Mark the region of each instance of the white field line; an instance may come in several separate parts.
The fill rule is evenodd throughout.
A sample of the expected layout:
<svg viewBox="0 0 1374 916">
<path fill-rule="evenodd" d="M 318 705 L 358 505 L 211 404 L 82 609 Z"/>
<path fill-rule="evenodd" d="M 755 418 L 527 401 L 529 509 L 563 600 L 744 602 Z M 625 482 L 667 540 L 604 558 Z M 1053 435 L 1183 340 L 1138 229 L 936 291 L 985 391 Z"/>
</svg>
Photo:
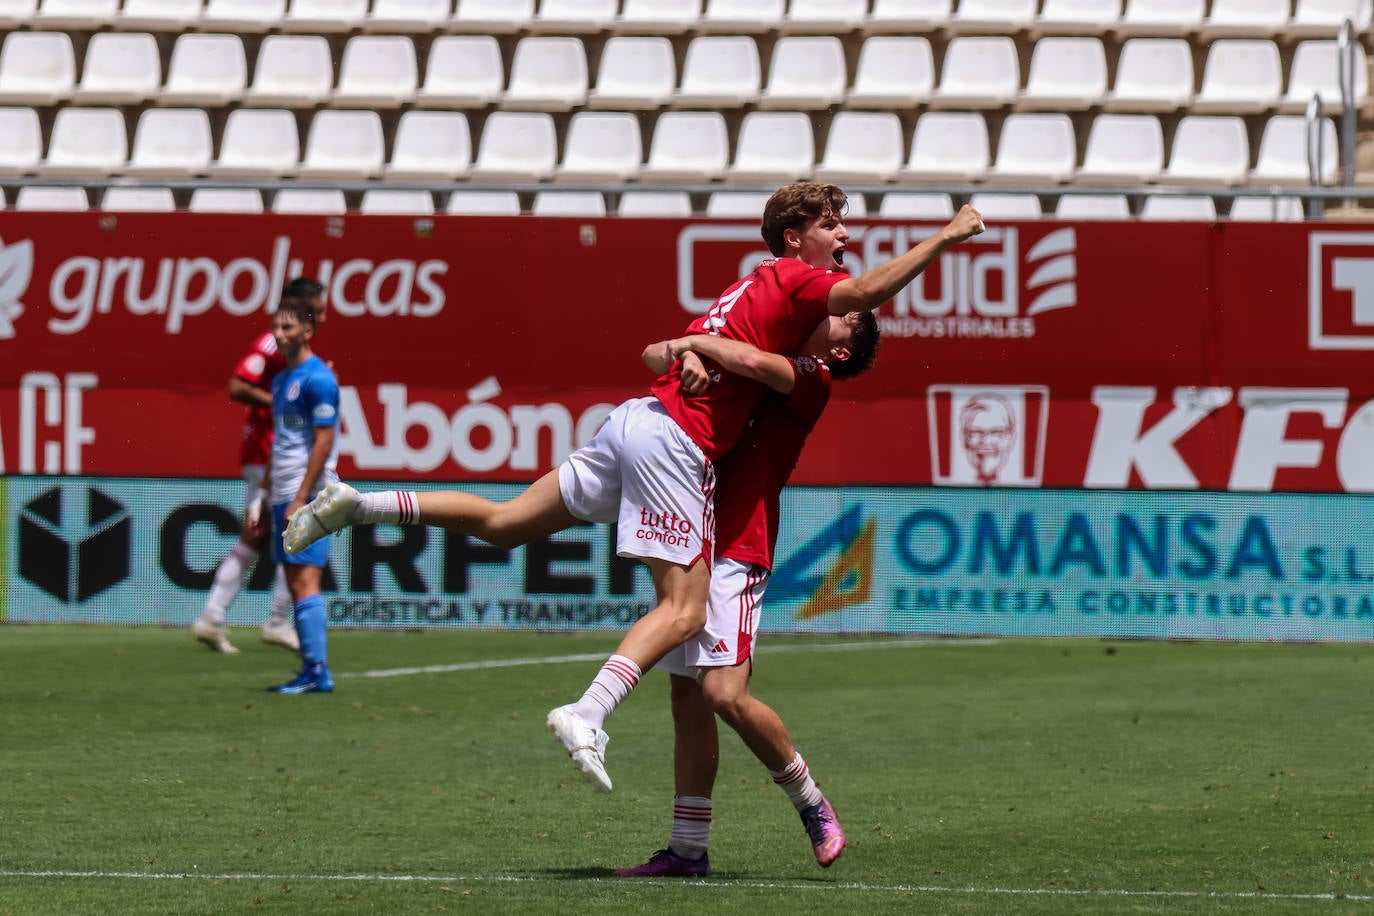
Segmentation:
<svg viewBox="0 0 1374 916">
<path fill-rule="evenodd" d="M 744 880 L 684 879 L 636 879 L 636 884 L 644 881 L 692 890 L 737 889 L 790 890 L 823 892 L 850 891 L 889 893 L 949 894 L 987 896 L 1102 897 L 1139 898 L 1182 898 L 1230 900 L 1355 901 L 1374 901 L 1374 895 L 1348 894 L 1332 892 L 1302 893 L 1159 890 L 977 887 L 973 886 L 885 885 L 857 882 L 781 882 Z M 0 871 L 0 878 L 127 880 L 198 880 L 229 881 L 406 883 L 463 884 L 537 883 L 627 885 L 623 879 L 562 877 L 552 878 L 511 875 L 469 875 L 461 876 L 370 874 L 335 875 L 244 873 L 166 873 L 79 871 Z"/>
<path fill-rule="evenodd" d="M 487 660 L 439 665 L 386 669 L 358 672 L 340 672 L 334 675 L 338 678 L 358 677 L 369 678 L 381 678 L 525 666 L 603 661 L 609 656 L 607 652 L 568 655 Z M 910 639 L 878 640 L 854 642 L 782 645 L 770 645 L 765 653 L 853 651 L 928 646 L 980 646 L 994 644 L 995 639 L 961 639 L 914 638 Z"/>
</svg>

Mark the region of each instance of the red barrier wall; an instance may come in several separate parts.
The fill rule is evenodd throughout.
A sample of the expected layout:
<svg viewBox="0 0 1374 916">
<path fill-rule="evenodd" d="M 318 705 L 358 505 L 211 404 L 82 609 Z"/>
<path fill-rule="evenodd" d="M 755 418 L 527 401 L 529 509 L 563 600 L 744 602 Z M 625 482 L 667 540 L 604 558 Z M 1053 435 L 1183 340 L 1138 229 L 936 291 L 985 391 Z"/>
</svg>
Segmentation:
<svg viewBox="0 0 1374 916">
<path fill-rule="evenodd" d="M 0 467 L 4 472 L 233 477 L 242 410 L 224 395 L 229 372 L 252 338 L 269 324 L 268 310 L 284 279 L 303 272 L 327 283 L 332 310 L 315 348 L 334 363 L 345 391 L 342 472 L 346 477 L 531 480 L 591 433 L 608 405 L 644 393 L 650 378 L 637 360 L 644 343 L 677 334 L 764 251 L 755 226 L 743 223 L 601 219 L 0 213 Z M 876 371 L 839 387 L 793 482 L 1371 491 L 1374 485 L 1374 410 L 1368 351 L 1374 348 L 1374 236 L 1358 226 L 1044 223 L 1003 225 L 954 250 L 881 312 L 886 335 Z M 937 228 L 933 224 L 854 222 L 846 267 L 861 271 L 907 248 Z"/>
</svg>

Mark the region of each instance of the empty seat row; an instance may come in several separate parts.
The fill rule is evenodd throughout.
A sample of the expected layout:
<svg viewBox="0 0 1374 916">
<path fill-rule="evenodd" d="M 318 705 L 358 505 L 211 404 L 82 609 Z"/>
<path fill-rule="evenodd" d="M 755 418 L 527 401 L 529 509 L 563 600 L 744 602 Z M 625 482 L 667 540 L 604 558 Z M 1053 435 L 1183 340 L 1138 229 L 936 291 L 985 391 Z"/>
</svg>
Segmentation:
<svg viewBox="0 0 1374 916">
<path fill-rule="evenodd" d="M 876 212 L 878 218 L 944 220 L 954 215 L 954 200 L 948 193 L 892 192 L 884 195 Z M 1138 214 L 1143 220 L 1210 221 L 1219 217 L 1216 203 L 1211 196 L 1147 194 Z M 685 192 L 627 191 L 619 195 L 617 216 L 687 218 L 695 215 L 690 198 Z M 1062 195 L 1052 215 L 1064 220 L 1123 220 L 1132 218 L 1130 203 L 1124 194 Z M 529 212 L 536 216 L 601 217 L 609 213 L 603 193 L 578 191 L 542 191 L 535 194 Z M 424 216 L 437 213 L 434 195 L 427 191 L 371 189 L 362 194 L 359 210 L 363 214 Z M 1289 196 L 1240 195 L 1230 201 L 1229 219 L 1255 221 L 1302 221 L 1305 217 L 1301 199 Z M 450 214 L 515 216 L 522 213 L 519 195 L 511 191 L 456 190 L 446 195 L 444 211 Z M 102 210 L 126 212 L 170 212 L 177 209 L 172 190 L 158 187 L 108 187 L 98 204 Z M 254 188 L 198 188 L 191 193 L 188 209 L 194 212 L 263 213 L 263 195 Z M 281 189 L 272 196 L 271 212 L 341 214 L 348 210 L 344 193 L 338 190 Z M 14 203 L 17 209 L 81 211 L 92 204 L 85 187 L 21 187 Z M 977 192 L 969 200 L 987 219 L 1034 219 L 1046 215 L 1036 195 Z M 704 215 L 711 218 L 756 219 L 768 195 L 746 192 L 715 192 L 708 196 Z M 868 216 L 863 196 L 851 196 L 849 218 Z"/>
<path fill-rule="evenodd" d="M 744 117 L 732 160 L 724 118 L 717 112 L 667 112 L 655 123 L 646 159 L 637 115 L 582 111 L 570 120 L 560 161 L 553 117 L 544 113 L 495 112 L 484 123 L 474 160 L 470 123 L 462 112 L 407 111 L 400 119 L 388 159 L 380 116 L 374 111 L 324 110 L 311 119 L 302 156 L 295 114 L 281 109 L 240 109 L 230 112 L 216 158 L 208 115 L 201 109 L 149 109 L 139 116 L 130 153 L 122 112 L 106 108 L 69 108 L 58 111 L 44 156 L 37 112 L 26 108 L 0 109 L 0 174 L 279 177 L 362 179 L 381 177 L 422 183 L 454 180 L 618 182 L 631 180 L 777 182 L 808 178 L 837 182 L 946 181 L 1232 184 L 1244 182 L 1299 184 L 1308 182 L 1308 127 L 1303 116 L 1277 115 L 1266 121 L 1253 169 L 1246 125 L 1239 117 L 1192 115 L 1179 120 L 1166 166 L 1163 124 L 1153 115 L 1100 114 L 1091 123 L 1081 166 L 1073 121 L 1065 114 L 1021 113 L 1008 116 L 1002 125 L 994 160 L 986 120 L 977 112 L 927 112 L 917 120 L 908 152 L 900 119 L 893 113 L 839 112 L 832 120 L 823 155 L 817 163 L 811 118 L 803 112 L 752 112 Z M 1325 118 L 1319 131 L 1322 181 L 1333 181 L 1338 164 L 1335 125 Z"/>
<path fill-rule="evenodd" d="M 345 107 L 392 108 L 411 103 L 424 107 L 467 108 L 497 103 L 506 109 L 564 111 L 586 106 L 602 109 L 654 109 L 660 107 L 735 108 L 750 104 L 773 108 L 906 108 L 918 103 L 944 108 L 989 108 L 1012 104 L 1031 109 L 1075 110 L 1101 105 L 1114 110 L 1173 110 L 1244 112 L 1301 108 L 1316 93 L 1329 108 L 1341 105 L 1336 40 L 1302 41 L 1295 50 L 1286 89 L 1278 46 L 1270 40 L 1228 39 L 1211 44 L 1196 96 L 1192 48 L 1185 39 L 1143 38 L 1125 42 L 1110 91 L 1105 48 L 1096 37 L 1048 37 L 1036 42 L 1023 88 L 1015 42 L 1004 36 L 962 37 L 949 42 L 937 86 L 931 44 L 923 37 L 877 36 L 864 40 L 851 86 L 842 43 L 834 36 L 784 37 L 775 44 L 765 85 L 757 45 L 750 36 L 706 36 L 689 42 L 679 84 L 673 47 L 664 37 L 613 37 L 605 42 L 595 85 L 589 85 L 587 53 L 576 37 L 525 37 L 515 47 L 508 86 L 500 46 L 494 36 L 442 36 L 432 43 L 421 81 L 414 42 L 406 36 L 354 36 L 345 44 L 336 84 L 331 46 L 324 36 L 272 35 L 262 41 L 250 86 L 242 38 L 231 34 L 184 34 L 173 45 L 164 85 L 158 43 L 151 33 L 100 33 L 90 39 L 79 84 L 70 35 L 56 32 L 12 32 L 0 47 L 0 103 L 50 106 L 70 99 L 89 104 L 136 104 L 152 98 L 162 104 L 309 107 L 324 103 Z M 1360 48 L 1355 67 L 1355 95 L 1361 99 L 1367 90 L 1367 68 Z"/>
<path fill-rule="evenodd" d="M 513 32 L 528 31 L 587 33 L 610 31 L 671 34 L 693 31 L 770 31 L 837 32 L 853 30 L 903 32 L 940 27 L 963 33 L 1010 33 L 1025 29 L 1074 33 L 1185 34 L 1256 36 L 1280 34 L 1331 35 L 1347 17 L 1363 29 L 1370 19 L 1370 0 L 1211 0 L 1209 11 L 1204 0 L 1125 0 L 1082 0 L 1030 0 L 715 0 L 664 0 L 562 0 L 510 0 L 306 0 L 123 0 L 70 0 L 3 0 L 0 4 L 0 24 L 60 29 L 147 28 L 180 31 L 192 28 L 246 32 L 271 30 L 333 32 L 356 30 Z"/>
</svg>

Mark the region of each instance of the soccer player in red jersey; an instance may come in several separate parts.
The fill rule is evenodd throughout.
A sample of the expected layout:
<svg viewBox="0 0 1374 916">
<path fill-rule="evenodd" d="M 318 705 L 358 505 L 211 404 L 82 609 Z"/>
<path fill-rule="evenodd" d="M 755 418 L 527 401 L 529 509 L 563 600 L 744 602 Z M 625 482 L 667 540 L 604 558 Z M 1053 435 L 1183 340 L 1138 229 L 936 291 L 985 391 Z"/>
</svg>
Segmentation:
<svg viewBox="0 0 1374 916">
<path fill-rule="evenodd" d="M 264 471 L 272 445 L 271 385 L 273 379 L 286 363 L 278 352 L 273 332 L 269 329 L 257 337 L 235 367 L 228 383 L 228 397 L 247 406 L 239 457 L 245 488 L 244 521 L 238 541 L 217 568 L 202 613 L 192 624 L 193 638 L 224 654 L 236 654 L 239 650 L 229 642 L 226 627 L 227 612 L 265 546 L 271 522 L 264 510 L 266 494 L 262 487 Z M 277 569 L 268 618 L 261 631 L 264 642 L 282 645 L 295 651 L 300 647 L 291 619 L 292 600 L 281 569 Z M 321 322 L 324 317 L 323 287 L 314 280 L 301 277 L 287 282 L 281 298 L 304 298 L 310 300 Z"/>
<path fill-rule="evenodd" d="M 652 397 L 631 400 L 615 408 L 591 442 L 516 498 L 500 505 L 457 491 L 414 493 L 393 491 L 361 495 L 346 485 L 333 485 L 292 519 L 284 536 L 291 551 L 347 525 L 368 522 L 417 523 L 455 529 L 500 546 L 515 546 L 583 521 L 618 521 L 618 554 L 640 558 L 651 568 L 657 606 L 633 625 L 579 700 L 550 711 L 547 722 L 582 772 L 603 792 L 613 787 L 604 765 L 606 719 L 637 683 L 642 671 L 700 631 L 705 623 L 714 535 L 714 462 L 734 446 L 765 390 L 759 383 L 727 378 L 700 396 L 683 391 L 680 370 L 674 369 L 654 384 Z M 855 278 L 840 272 L 849 234 L 843 223 L 846 195 L 836 186 L 804 182 L 778 189 L 765 206 L 761 232 L 774 257 L 763 261 L 751 275 L 733 284 L 689 331 L 738 340 L 773 353 L 797 353 L 826 317 L 876 309 L 923 271 L 942 251 L 984 230 L 978 211 L 966 205 L 946 226 L 910 250 Z M 825 323 L 828 345 L 845 346 L 852 331 L 844 320 Z"/>
<path fill-rule="evenodd" d="M 675 795 L 670 843 L 642 865 L 615 872 L 622 877 L 702 876 L 711 872 L 707 851 L 712 813 L 712 793 L 719 757 L 716 715 L 727 721 L 789 797 L 801 818 L 820 866 L 830 867 L 848 842 L 830 803 L 821 793 L 777 712 L 750 693 L 755 641 L 779 527 L 781 493 L 829 399 L 832 376 L 828 363 L 836 364 L 835 380 L 856 376 L 871 367 L 880 333 L 871 313 L 862 313 L 852 352 L 841 362 L 825 350 L 796 358 L 763 352 L 745 344 L 705 335 L 690 336 L 649 346 L 643 360 L 656 372 L 680 358 L 684 379 L 702 370 L 686 354 L 695 353 L 734 376 L 750 379 L 771 388 L 738 445 L 716 465 L 720 491 L 715 562 L 712 571 L 707 621 L 700 634 L 671 651 L 656 666 L 670 674 L 674 737 Z"/>
</svg>

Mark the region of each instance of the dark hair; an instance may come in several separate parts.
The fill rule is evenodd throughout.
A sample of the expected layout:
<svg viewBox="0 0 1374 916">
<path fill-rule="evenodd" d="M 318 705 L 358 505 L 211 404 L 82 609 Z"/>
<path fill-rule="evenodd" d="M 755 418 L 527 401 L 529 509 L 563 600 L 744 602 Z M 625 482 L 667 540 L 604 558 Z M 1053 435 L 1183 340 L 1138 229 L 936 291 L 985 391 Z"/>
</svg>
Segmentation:
<svg viewBox="0 0 1374 916">
<path fill-rule="evenodd" d="M 763 213 L 761 234 L 774 257 L 782 257 L 786 252 L 784 233 L 787 229 L 794 229 L 828 212 L 839 218 L 843 216 L 847 206 L 847 195 L 836 185 L 811 182 L 798 182 L 781 188 L 773 193 L 766 204 Z"/>
<path fill-rule="evenodd" d="M 293 316 L 302 324 L 313 328 L 317 326 L 317 318 L 316 309 L 313 302 L 309 299 L 297 297 L 284 297 L 280 302 L 277 309 L 277 314 L 284 314 Z"/>
<path fill-rule="evenodd" d="M 876 319 L 871 311 L 856 312 L 852 322 L 853 334 L 849 349 L 851 354 L 844 360 L 827 360 L 827 365 L 830 370 L 832 379 L 837 381 L 855 377 L 869 370 L 874 364 L 880 343 L 881 331 Z"/>
<path fill-rule="evenodd" d="M 317 300 L 322 299 L 324 294 L 324 286 L 313 279 L 305 277 L 296 277 L 286 283 L 282 291 L 282 299 L 297 298 Z"/>
</svg>

